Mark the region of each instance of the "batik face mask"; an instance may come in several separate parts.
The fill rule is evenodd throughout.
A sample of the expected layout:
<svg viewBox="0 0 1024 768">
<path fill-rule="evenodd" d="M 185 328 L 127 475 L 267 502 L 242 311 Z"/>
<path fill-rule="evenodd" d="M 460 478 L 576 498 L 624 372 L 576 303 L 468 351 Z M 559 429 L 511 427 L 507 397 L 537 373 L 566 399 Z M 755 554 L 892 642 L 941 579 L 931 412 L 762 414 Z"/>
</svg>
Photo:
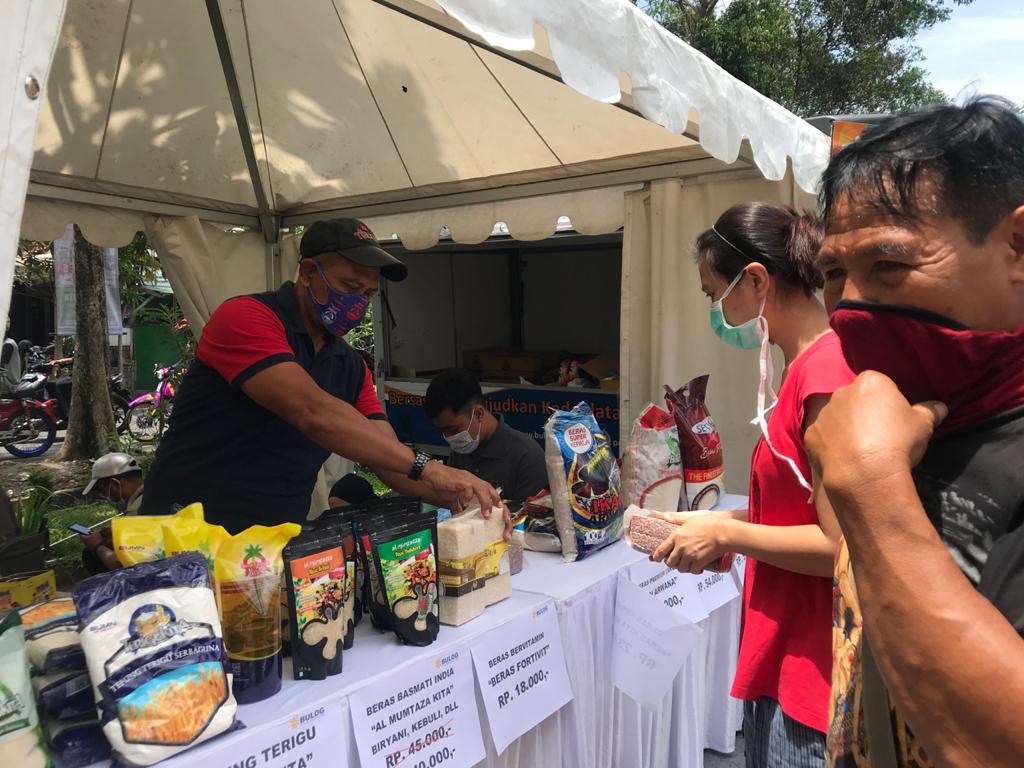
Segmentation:
<svg viewBox="0 0 1024 768">
<path fill-rule="evenodd" d="M 370 299 L 364 295 L 339 291 L 332 287 L 328 281 L 321 266 L 317 262 L 316 267 L 327 291 L 326 302 L 320 302 L 310 287 L 309 295 L 324 328 L 338 338 L 343 338 L 350 330 L 358 325 L 364 316 L 369 305 Z"/>
</svg>

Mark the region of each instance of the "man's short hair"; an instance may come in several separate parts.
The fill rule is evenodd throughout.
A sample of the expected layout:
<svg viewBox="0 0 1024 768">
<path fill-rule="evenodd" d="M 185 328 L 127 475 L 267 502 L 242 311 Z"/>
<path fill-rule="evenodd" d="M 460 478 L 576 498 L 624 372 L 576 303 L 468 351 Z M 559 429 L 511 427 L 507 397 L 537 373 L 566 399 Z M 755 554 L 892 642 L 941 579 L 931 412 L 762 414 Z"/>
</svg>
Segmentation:
<svg viewBox="0 0 1024 768">
<path fill-rule="evenodd" d="M 988 96 L 973 98 L 962 106 L 940 105 L 886 119 L 868 129 L 832 159 L 823 175 L 820 201 L 827 228 L 836 203 L 849 195 L 856 204 L 871 207 L 885 215 L 916 220 L 923 213 L 946 215 L 958 220 L 973 243 L 981 243 L 1004 217 L 1024 203 L 1024 122 L 1016 108 L 1004 99 Z M 920 198 L 934 189 L 936 205 L 930 206 Z"/>
<path fill-rule="evenodd" d="M 479 382 L 473 373 L 463 368 L 452 368 L 441 373 L 432 380 L 427 390 L 424 406 L 427 416 L 432 419 L 437 418 L 447 407 L 456 414 L 469 406 L 485 403 Z"/>
</svg>

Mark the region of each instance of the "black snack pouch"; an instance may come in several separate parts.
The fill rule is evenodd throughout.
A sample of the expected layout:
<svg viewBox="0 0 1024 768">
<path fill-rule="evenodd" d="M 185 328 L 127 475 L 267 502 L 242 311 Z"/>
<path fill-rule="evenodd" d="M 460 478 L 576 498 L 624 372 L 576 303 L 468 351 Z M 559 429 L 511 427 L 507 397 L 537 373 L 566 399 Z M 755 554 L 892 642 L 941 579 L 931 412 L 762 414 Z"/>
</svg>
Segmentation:
<svg viewBox="0 0 1024 768">
<path fill-rule="evenodd" d="M 430 511 L 401 516 L 370 531 L 370 543 L 376 578 L 381 587 L 391 625 L 398 638 L 405 644 L 416 646 L 427 646 L 436 639 L 439 627 L 439 601 L 440 587 L 437 568 L 437 532 L 436 513 Z"/>
<path fill-rule="evenodd" d="M 314 524 L 317 530 L 330 529 L 337 531 L 342 538 L 348 580 L 347 591 L 352 594 L 353 606 L 349 612 L 351 616 L 350 625 L 346 632 L 345 649 L 351 648 L 353 643 L 354 629 L 360 622 L 365 608 L 364 593 L 364 584 L 365 580 L 358 547 L 356 531 L 354 522 L 358 516 L 365 517 L 370 513 L 367 502 L 343 507 L 332 508 L 324 511 Z"/>
<path fill-rule="evenodd" d="M 89 676 L 87 670 L 78 672 L 65 672 L 33 677 L 31 682 L 37 699 L 41 707 L 48 715 L 57 720 L 70 720 L 88 716 L 95 716 L 96 708 Z"/>
<path fill-rule="evenodd" d="M 346 623 L 344 594 L 347 576 L 340 532 L 329 527 L 302 533 L 285 547 L 283 554 L 289 613 L 290 638 L 295 679 L 322 680 L 329 676 L 340 674 L 342 670 L 342 648 L 347 627 Z"/>
<path fill-rule="evenodd" d="M 419 500 L 411 497 L 388 497 L 354 507 L 353 519 L 359 555 L 364 574 L 364 602 L 369 612 L 372 625 L 380 631 L 393 630 L 392 615 L 375 564 L 375 554 L 371 540 L 371 533 L 390 527 L 396 522 L 419 514 L 421 506 Z"/>
</svg>

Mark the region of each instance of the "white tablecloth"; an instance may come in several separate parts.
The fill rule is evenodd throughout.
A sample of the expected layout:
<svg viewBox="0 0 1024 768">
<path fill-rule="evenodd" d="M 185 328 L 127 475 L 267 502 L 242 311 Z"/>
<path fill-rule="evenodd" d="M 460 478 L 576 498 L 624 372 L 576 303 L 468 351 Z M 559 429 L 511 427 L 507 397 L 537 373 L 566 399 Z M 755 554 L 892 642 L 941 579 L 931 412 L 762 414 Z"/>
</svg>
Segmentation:
<svg viewBox="0 0 1024 768">
<path fill-rule="evenodd" d="M 514 742 L 498 756 L 488 734 L 482 701 L 479 708 L 488 756 L 481 766 L 500 768 L 701 768 L 705 746 L 728 753 L 734 749 L 736 732 L 740 724 L 740 707 L 728 694 L 735 670 L 740 618 L 740 600 L 733 600 L 699 623 L 704 632 L 659 706 L 641 706 L 612 686 L 610 664 L 617 572 L 645 557 L 620 542 L 579 563 L 566 564 L 559 555 L 525 552 L 523 571 L 513 578 L 513 597 L 488 609 L 481 617 L 458 628 L 443 626 L 436 644 L 422 649 L 401 646 L 392 634 L 379 634 L 365 619 L 358 629 L 354 648 L 344 653 L 342 675 L 323 681 L 293 681 L 287 660 L 282 691 L 271 699 L 239 708 L 239 718 L 248 727 L 190 750 L 162 764 L 168 767 L 232 768 L 221 757 L 225 740 L 248 740 L 258 732 L 321 703 L 336 706 L 348 738 L 348 756 L 337 765 L 359 766 L 348 708 L 348 695 L 416 660 L 464 643 L 553 599 L 556 608 L 574 701 Z M 744 497 L 725 498 L 724 503 L 745 504 Z"/>
</svg>

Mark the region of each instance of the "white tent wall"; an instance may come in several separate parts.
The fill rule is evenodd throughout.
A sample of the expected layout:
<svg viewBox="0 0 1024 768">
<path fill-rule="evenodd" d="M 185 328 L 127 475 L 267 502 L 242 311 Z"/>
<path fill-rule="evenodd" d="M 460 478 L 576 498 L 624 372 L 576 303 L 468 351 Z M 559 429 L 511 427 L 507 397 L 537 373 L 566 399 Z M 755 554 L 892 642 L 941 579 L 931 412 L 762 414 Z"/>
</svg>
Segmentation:
<svg viewBox="0 0 1024 768">
<path fill-rule="evenodd" d="M 707 300 L 701 291 L 699 275 L 691 255 L 695 239 L 732 205 L 750 201 L 763 201 L 814 209 L 814 198 L 798 189 L 789 176 L 778 183 L 753 176 L 728 180 L 687 181 L 674 179 L 653 182 L 648 189 L 626 195 L 622 277 L 620 417 L 621 439 L 626 440 L 634 421 L 648 402 L 662 403 L 663 384 L 679 386 L 697 375 L 710 374 L 708 405 L 723 440 L 727 491 L 746 494 L 752 451 L 760 432 L 750 422 L 754 415 L 759 372 L 757 353 L 734 350 L 723 343 L 710 331 Z"/>
<path fill-rule="evenodd" d="M 267 290 L 266 250 L 262 235 L 255 231 L 243 232 L 228 232 L 194 217 L 147 217 L 145 223 L 147 236 L 159 256 L 161 268 L 171 284 L 178 302 L 197 337 L 212 313 L 223 301 L 234 296 Z"/>
<path fill-rule="evenodd" d="M 0 28 L 0 122 L 0 133 L 0 317 L 7 318 L 14 275 L 15 261 L 39 115 L 42 105 L 65 11 L 65 0 L 14 0 L 4 3 Z"/>
</svg>

